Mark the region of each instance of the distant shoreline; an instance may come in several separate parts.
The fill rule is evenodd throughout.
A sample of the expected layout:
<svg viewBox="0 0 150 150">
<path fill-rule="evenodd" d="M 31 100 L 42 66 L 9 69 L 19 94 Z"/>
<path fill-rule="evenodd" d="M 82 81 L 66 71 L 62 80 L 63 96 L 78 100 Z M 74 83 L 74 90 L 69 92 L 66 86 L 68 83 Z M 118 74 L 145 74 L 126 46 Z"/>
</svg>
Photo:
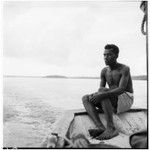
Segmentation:
<svg viewBox="0 0 150 150">
<path fill-rule="evenodd" d="M 11 75 L 5 75 L 2 77 L 8 77 L 23 78 L 52 78 L 59 79 L 57 78 L 66 79 L 100 79 L 100 77 L 89 77 L 83 76 L 85 77 L 81 76 L 69 77 L 66 76 L 56 75 L 40 76 L 25 76 Z M 136 76 L 132 76 L 132 80 L 147 80 L 147 76 L 145 75 L 140 75 Z"/>
</svg>

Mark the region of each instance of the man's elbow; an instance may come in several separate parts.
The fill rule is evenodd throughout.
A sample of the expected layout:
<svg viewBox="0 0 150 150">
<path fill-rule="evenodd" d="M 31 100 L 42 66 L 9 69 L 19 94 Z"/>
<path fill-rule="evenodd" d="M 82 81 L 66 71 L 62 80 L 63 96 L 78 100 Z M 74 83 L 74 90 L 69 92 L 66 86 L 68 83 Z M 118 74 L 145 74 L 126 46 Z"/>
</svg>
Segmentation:
<svg viewBox="0 0 150 150">
<path fill-rule="evenodd" d="M 113 96 L 117 96 L 123 94 L 125 92 L 125 88 L 120 87 L 116 89 L 115 92 L 112 93 Z"/>
<path fill-rule="evenodd" d="M 125 88 L 124 87 L 120 87 L 118 91 L 118 93 L 119 95 L 124 93 L 125 92 Z"/>
</svg>

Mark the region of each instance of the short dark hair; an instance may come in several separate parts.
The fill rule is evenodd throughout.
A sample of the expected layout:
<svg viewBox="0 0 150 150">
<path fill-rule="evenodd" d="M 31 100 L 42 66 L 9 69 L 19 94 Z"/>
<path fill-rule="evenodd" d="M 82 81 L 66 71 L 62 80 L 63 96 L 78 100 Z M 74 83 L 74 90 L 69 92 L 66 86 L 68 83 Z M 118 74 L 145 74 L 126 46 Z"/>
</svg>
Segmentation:
<svg viewBox="0 0 150 150">
<path fill-rule="evenodd" d="M 113 52 L 114 53 L 118 55 L 119 53 L 119 49 L 116 45 L 112 44 L 107 44 L 105 47 L 105 49 L 111 49 Z"/>
</svg>

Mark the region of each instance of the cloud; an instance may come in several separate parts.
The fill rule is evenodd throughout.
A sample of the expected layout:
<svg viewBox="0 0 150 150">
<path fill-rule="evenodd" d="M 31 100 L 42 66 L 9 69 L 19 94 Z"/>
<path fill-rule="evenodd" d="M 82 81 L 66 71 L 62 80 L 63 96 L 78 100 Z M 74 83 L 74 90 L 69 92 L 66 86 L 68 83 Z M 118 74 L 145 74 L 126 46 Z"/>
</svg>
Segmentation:
<svg viewBox="0 0 150 150">
<path fill-rule="evenodd" d="M 53 63 L 57 63 L 57 59 L 60 59 L 60 63 L 67 61 L 69 54 L 73 51 L 78 48 L 87 31 L 87 29 L 90 24 L 88 21 L 86 13 L 86 9 L 78 8 L 74 10 L 74 8 L 67 9 L 63 8 L 53 8 L 49 9 L 41 8 L 34 8 L 27 11 L 24 15 L 24 13 L 19 15 L 15 19 L 10 22 L 5 22 L 4 35 L 4 54 L 5 56 L 22 58 L 27 57 L 31 58 L 34 57 L 38 57 L 44 61 Z"/>
<path fill-rule="evenodd" d="M 141 67 L 143 70 L 137 70 L 137 62 L 139 57 L 141 57 L 141 66 L 145 66 L 145 37 L 140 32 L 140 26 L 143 15 L 139 8 L 139 2 L 119 2 L 105 2 L 101 3 L 97 2 L 40 2 L 6 2 L 4 9 L 4 30 L 3 34 L 4 48 L 4 57 L 8 58 L 16 64 L 18 58 L 18 63 L 22 64 L 28 70 L 29 66 L 23 64 L 31 64 L 35 71 L 38 67 L 42 70 L 36 72 L 48 72 L 41 69 L 49 70 L 60 73 L 73 74 L 77 73 L 81 74 L 85 74 L 84 72 L 96 75 L 98 72 L 93 70 L 104 66 L 103 59 L 103 52 L 105 44 L 109 43 L 113 43 L 119 46 L 120 50 L 120 56 L 119 60 L 122 62 L 128 62 L 129 66 L 132 65 L 135 73 L 145 72 L 145 67 Z M 15 65 L 8 63 L 10 67 L 13 66 L 15 69 Z M 16 65 L 16 70 L 20 66 Z"/>
</svg>

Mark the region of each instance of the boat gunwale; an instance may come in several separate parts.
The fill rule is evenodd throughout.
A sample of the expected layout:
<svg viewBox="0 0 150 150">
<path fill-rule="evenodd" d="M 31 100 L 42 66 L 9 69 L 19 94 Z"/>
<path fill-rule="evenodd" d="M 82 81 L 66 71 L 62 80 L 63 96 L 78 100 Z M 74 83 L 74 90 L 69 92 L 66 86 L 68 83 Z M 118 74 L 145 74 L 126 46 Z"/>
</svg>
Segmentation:
<svg viewBox="0 0 150 150">
<path fill-rule="evenodd" d="M 83 109 L 77 109 L 73 110 L 67 110 L 73 112 L 74 114 L 74 116 L 81 115 L 87 115 L 87 112 Z M 147 109 L 145 108 L 133 108 L 127 111 L 122 113 L 126 113 L 129 112 L 127 113 L 131 113 L 134 112 L 132 113 L 136 112 L 134 113 L 139 112 L 143 112 L 141 111 L 146 112 L 147 112 Z M 103 112 L 99 112 L 99 114 L 105 114 Z M 115 114 L 118 115 L 119 115 L 119 114 Z M 121 112 L 120 115 L 121 114 L 122 114 Z"/>
</svg>

